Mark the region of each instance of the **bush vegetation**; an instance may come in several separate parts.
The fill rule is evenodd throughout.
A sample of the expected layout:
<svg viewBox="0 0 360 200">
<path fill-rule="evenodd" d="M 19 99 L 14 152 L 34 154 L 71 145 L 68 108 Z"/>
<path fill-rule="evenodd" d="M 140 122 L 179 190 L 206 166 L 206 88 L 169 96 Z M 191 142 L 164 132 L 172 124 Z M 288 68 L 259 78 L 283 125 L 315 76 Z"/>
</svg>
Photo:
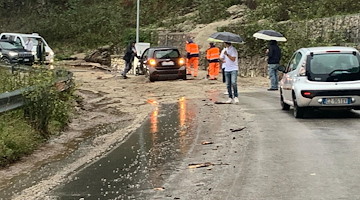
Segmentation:
<svg viewBox="0 0 360 200">
<path fill-rule="evenodd" d="M 39 135 L 36 132 L 26 120 L 23 114 L 23 110 L 15 110 L 0 115 L 0 167 L 3 167 L 21 158 L 21 157 L 30 153 L 43 141 L 43 138 Z"/>
<path fill-rule="evenodd" d="M 0 0 L 0 32 L 37 32 L 44 36 L 57 51 L 57 56 L 62 53 L 67 54 L 75 51 L 79 52 L 109 44 L 125 47 L 129 41 L 135 39 L 136 16 L 136 0 L 110 0 L 106 1 L 84 0 Z M 357 0 L 305 0 L 301 1 L 291 0 L 274 0 L 272 1 L 262 0 L 175 0 L 171 1 L 165 0 L 140 0 L 140 14 L 141 36 L 140 41 L 153 42 L 155 32 L 151 32 L 153 28 L 156 28 L 160 25 L 164 25 L 163 21 L 167 19 L 176 20 L 179 16 L 183 16 L 192 11 L 198 10 L 197 15 L 194 20 L 200 23 L 207 23 L 229 16 L 226 12 L 226 8 L 232 5 L 239 4 L 245 4 L 251 9 L 248 14 L 249 23 L 256 22 L 261 19 L 265 19 L 271 22 L 275 22 L 287 20 L 300 20 L 331 16 L 338 14 L 342 14 L 357 13 L 360 8 L 360 5 Z M 145 28 L 150 28 L 147 32 Z"/>
<path fill-rule="evenodd" d="M 110 0 L 106 1 L 84 0 L 45 0 L 41 1 L 33 0 L 0 0 L 0 32 L 36 32 L 45 37 L 48 42 L 56 49 L 57 55 L 76 51 L 80 52 L 110 44 L 125 47 L 130 40 L 135 40 L 136 17 L 136 0 Z M 149 33 L 145 28 L 155 28 L 163 24 L 164 19 L 172 19 L 197 9 L 199 10 L 196 20 L 200 23 L 206 23 L 223 17 L 227 15 L 225 8 L 239 2 L 235 0 L 217 0 L 213 1 L 209 0 L 174 0 L 170 1 L 166 0 L 140 0 L 140 20 L 141 26 L 140 41 L 149 42 L 153 42 L 154 33 Z"/>
<path fill-rule="evenodd" d="M 318 18 L 328 17 L 336 15 L 350 14 L 359 12 L 360 6 L 358 0 L 300 0 L 302 1 L 294 0 L 274 0 L 270 1 L 266 0 L 252 0 L 253 5 L 255 1 L 256 6 L 254 6 L 252 11 L 250 17 L 252 21 L 256 21 L 260 19 L 265 19 L 276 22 L 290 20 L 304 20 Z"/>
<path fill-rule="evenodd" d="M 68 123 L 72 112 L 73 92 L 74 87 L 72 85 L 66 90 L 61 92 L 55 83 L 59 76 L 64 76 L 66 72 L 62 70 L 52 71 L 40 69 L 35 71 L 25 72 L 16 71 L 12 74 L 5 70 L 0 70 L 0 82 L 2 92 L 23 88 L 30 88 L 24 92 L 26 105 L 16 110 L 0 113 L 0 167 L 8 164 L 18 159 L 22 156 L 31 153 L 39 144 L 48 139 L 51 135 L 56 134 L 63 130 Z"/>
</svg>

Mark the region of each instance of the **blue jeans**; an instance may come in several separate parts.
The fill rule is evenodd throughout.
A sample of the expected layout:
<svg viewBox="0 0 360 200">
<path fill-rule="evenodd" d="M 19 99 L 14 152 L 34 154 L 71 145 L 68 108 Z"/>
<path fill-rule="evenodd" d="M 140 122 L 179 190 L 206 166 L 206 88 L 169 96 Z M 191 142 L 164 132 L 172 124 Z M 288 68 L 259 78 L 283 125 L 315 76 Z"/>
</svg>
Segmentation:
<svg viewBox="0 0 360 200">
<path fill-rule="evenodd" d="M 229 98 L 231 98 L 238 97 L 238 93 L 237 82 L 238 71 L 236 70 L 234 71 L 225 71 L 225 76 L 227 88 L 229 96 Z M 232 90 L 234 90 L 234 95 L 232 91 Z"/>
<path fill-rule="evenodd" d="M 274 89 L 278 89 L 278 77 L 277 70 L 279 66 L 279 64 L 268 64 L 268 71 L 271 87 L 269 88 Z"/>
</svg>

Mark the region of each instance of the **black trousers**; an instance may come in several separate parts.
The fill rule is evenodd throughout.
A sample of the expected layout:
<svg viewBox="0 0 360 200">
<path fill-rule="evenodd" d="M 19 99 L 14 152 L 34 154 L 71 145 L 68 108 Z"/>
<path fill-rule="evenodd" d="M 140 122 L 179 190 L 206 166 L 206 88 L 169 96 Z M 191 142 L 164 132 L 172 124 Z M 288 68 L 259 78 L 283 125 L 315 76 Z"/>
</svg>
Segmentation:
<svg viewBox="0 0 360 200">
<path fill-rule="evenodd" d="M 222 68 L 222 80 L 224 84 L 226 82 L 225 77 L 225 70 L 226 69 Z"/>
<path fill-rule="evenodd" d="M 129 62 L 126 61 L 125 68 L 122 74 L 123 76 L 127 76 L 125 75 L 131 70 L 132 66 L 132 62 L 131 61 Z"/>
</svg>

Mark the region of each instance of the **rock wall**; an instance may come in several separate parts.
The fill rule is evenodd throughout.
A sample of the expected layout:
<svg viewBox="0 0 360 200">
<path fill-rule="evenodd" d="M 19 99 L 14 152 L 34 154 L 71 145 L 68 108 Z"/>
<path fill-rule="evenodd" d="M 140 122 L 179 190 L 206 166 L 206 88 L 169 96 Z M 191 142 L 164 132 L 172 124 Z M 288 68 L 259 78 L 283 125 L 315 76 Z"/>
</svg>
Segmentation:
<svg viewBox="0 0 360 200">
<path fill-rule="evenodd" d="M 300 29 L 299 25 L 305 25 L 306 29 L 306 36 L 309 38 L 316 39 L 320 38 L 327 39 L 336 35 L 340 36 L 340 37 L 345 39 L 346 42 L 353 43 L 360 43 L 360 14 L 356 14 L 358 15 L 337 16 L 312 20 L 307 21 L 298 23 L 297 29 Z"/>
</svg>

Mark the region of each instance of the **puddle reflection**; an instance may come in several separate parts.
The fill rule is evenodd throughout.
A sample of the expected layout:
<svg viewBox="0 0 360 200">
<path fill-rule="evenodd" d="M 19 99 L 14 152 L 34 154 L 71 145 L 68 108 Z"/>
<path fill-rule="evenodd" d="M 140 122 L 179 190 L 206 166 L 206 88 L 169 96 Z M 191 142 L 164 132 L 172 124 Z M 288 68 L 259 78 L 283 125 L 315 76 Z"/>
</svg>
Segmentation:
<svg viewBox="0 0 360 200">
<path fill-rule="evenodd" d="M 55 190 L 52 196 L 58 199 L 70 199 L 75 197 L 88 199 L 139 199 L 146 198 L 148 193 L 154 189 L 162 186 L 163 182 L 176 168 L 181 159 L 185 156 L 194 140 L 195 134 L 190 130 L 194 130 L 195 126 L 194 120 L 196 116 L 197 107 L 188 102 L 185 98 L 181 98 L 177 104 L 171 104 L 159 105 L 155 100 L 149 100 L 148 103 L 152 104 L 154 108 L 147 121 L 121 145 L 104 157 L 78 172 L 69 182 Z"/>
</svg>

